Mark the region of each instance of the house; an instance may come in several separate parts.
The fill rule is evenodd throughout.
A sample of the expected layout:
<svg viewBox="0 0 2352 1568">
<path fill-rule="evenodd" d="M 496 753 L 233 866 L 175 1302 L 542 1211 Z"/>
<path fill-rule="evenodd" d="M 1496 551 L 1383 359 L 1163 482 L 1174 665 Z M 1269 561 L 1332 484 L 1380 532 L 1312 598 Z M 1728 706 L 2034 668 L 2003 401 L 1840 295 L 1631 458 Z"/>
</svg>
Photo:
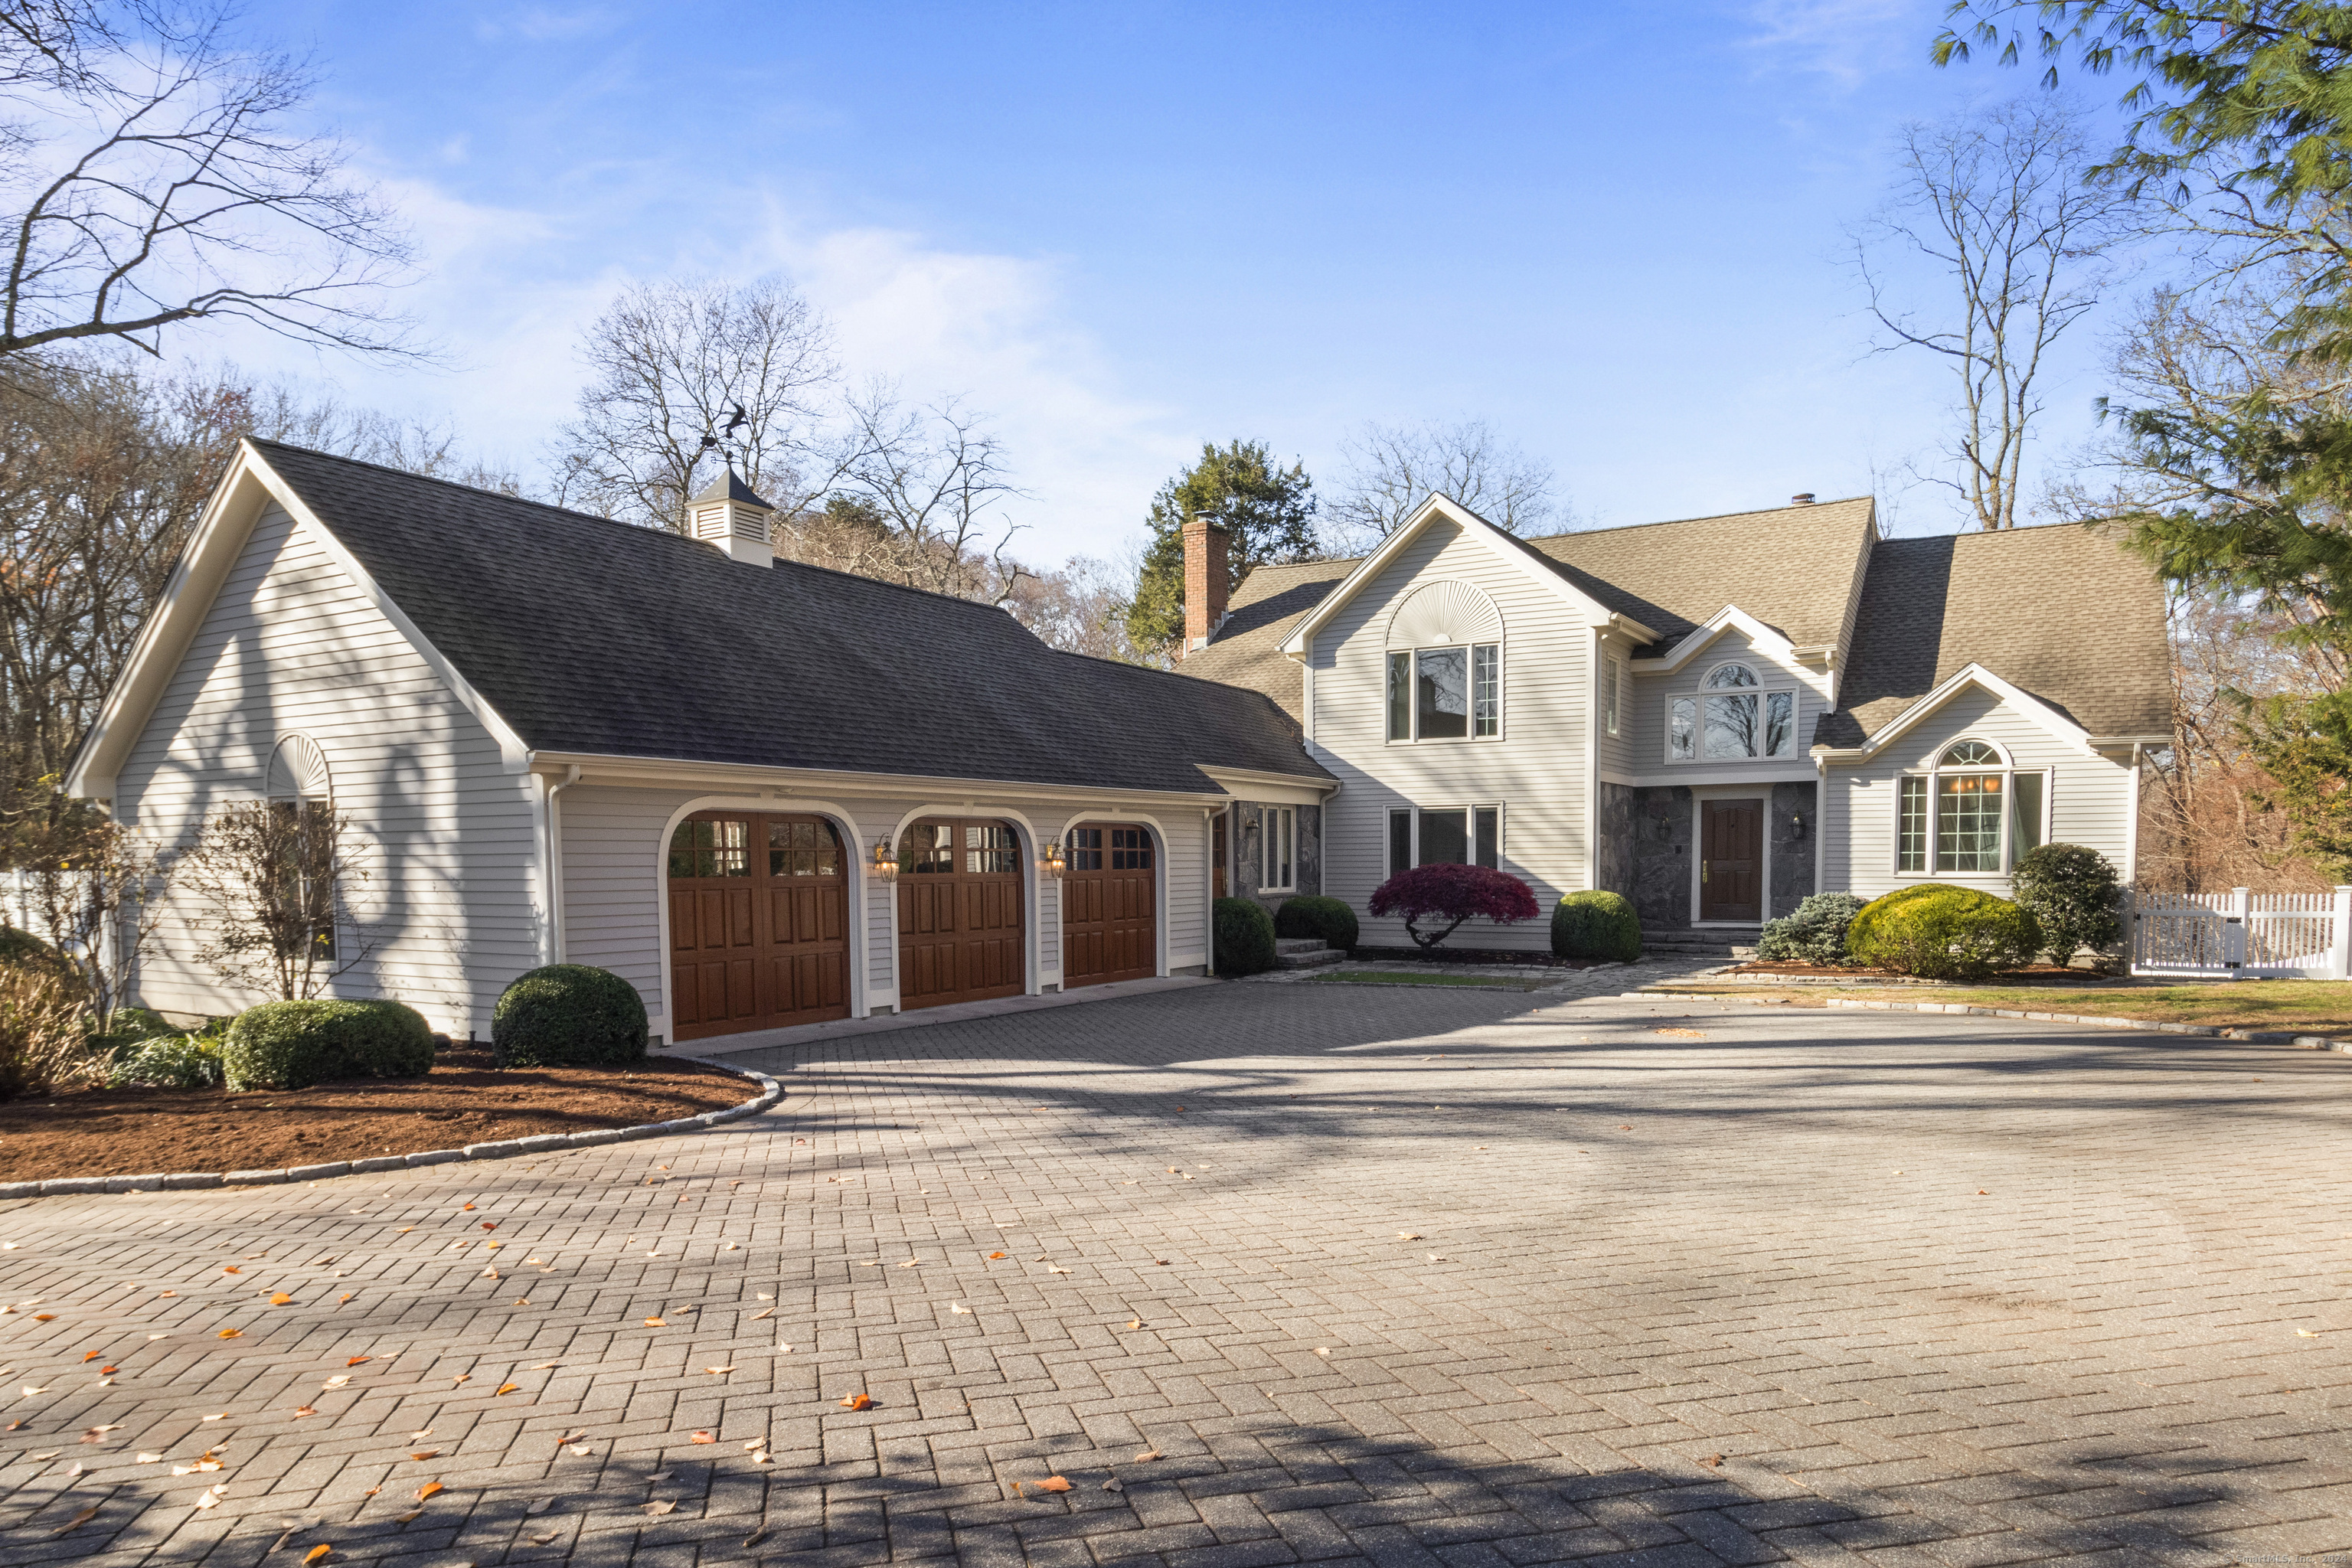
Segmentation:
<svg viewBox="0 0 2352 1568">
<path fill-rule="evenodd" d="M 331 801 L 366 841 L 352 921 L 337 925 L 338 994 L 397 996 L 447 1032 L 488 1034 L 494 1001 L 517 973 L 552 961 L 601 965 L 637 985 L 657 1037 L 672 1042 L 1205 969 L 1213 825 L 1245 801 L 1251 815 L 1320 802 L 1336 785 L 1276 704 L 1255 691 L 1050 650 L 998 609 L 772 558 L 769 506 L 729 473 L 689 504 L 693 537 L 657 532 L 272 442 L 243 443 L 73 765 L 67 784 L 164 846 L 184 847 L 224 805 L 245 800 Z M 221 1014 L 250 1004 L 196 959 L 207 911 L 178 883 L 136 981 L 139 1001 L 172 1014 Z"/>
<path fill-rule="evenodd" d="M 520 972 L 556 961 L 604 966 L 637 986 L 660 1039 L 673 1043 L 1208 969 L 1210 899 L 1328 892 L 1362 910 L 1380 880 L 1414 863 L 1474 860 L 1523 877 L 1545 901 L 1582 888 L 1625 891 L 1654 931 L 1746 931 L 1819 888 L 1869 894 L 1928 878 L 2003 889 L 2017 855 L 2052 838 L 2091 845 L 2131 872 L 2139 757 L 2168 733 L 2162 599 L 2152 578 L 2103 534 L 2075 526 L 1929 540 L 1880 540 L 1866 499 L 1521 541 L 1438 497 L 1363 560 L 1258 568 L 1225 600 L 1224 535 L 1199 521 L 1185 534 L 1188 620 L 1181 673 L 1055 652 L 998 609 L 773 558 L 770 506 L 729 472 L 688 505 L 689 534 L 656 531 L 272 442 L 246 441 L 219 487 L 66 782 L 168 850 L 234 802 L 330 803 L 362 836 L 364 880 L 333 932 L 338 994 L 398 996 L 448 1032 L 487 1034 L 496 997 Z M 220 1014 L 250 1004 L 199 960 L 209 911 L 178 881 L 135 983 L 139 1001 L 170 1014 Z M 1461 944 L 1542 948 L 1541 922 L 1465 932 Z M 1398 923 L 1365 920 L 1367 943 L 1402 945 Z"/>
<path fill-rule="evenodd" d="M 1297 889 L 1340 898 L 1359 910 L 1389 874 L 1424 861 L 1476 861 L 1522 877 L 1548 907 L 1561 893 L 1599 887 L 1626 894 L 1654 937 L 1696 931 L 1739 941 L 1818 889 L 1874 895 L 1931 879 L 2006 893 L 2017 858 L 2042 841 L 2088 845 L 2133 876 L 2141 760 L 2171 734 L 2164 598 L 2156 578 L 2107 532 L 2079 524 L 1922 539 L 1881 539 L 1868 498 L 1520 540 L 1438 496 L 1362 560 L 1257 567 L 1223 601 L 1223 537 L 1202 522 L 1189 531 L 1185 674 L 1260 691 L 1299 723 L 1307 752 L 1339 783 L 1318 810 L 1234 811 L 1223 864 L 1237 892 L 1257 893 L 1275 841 Z M 1456 937 L 1495 948 L 1542 948 L 1549 933 L 1539 923 Z M 1364 920 L 1365 943 L 1404 946 L 1402 922 Z"/>
</svg>

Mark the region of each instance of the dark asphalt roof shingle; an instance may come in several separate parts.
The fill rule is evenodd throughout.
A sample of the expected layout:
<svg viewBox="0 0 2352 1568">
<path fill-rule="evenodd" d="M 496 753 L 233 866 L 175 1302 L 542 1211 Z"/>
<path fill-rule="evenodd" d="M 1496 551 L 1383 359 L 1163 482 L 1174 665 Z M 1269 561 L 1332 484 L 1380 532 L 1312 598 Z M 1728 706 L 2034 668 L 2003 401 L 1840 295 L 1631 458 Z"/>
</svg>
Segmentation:
<svg viewBox="0 0 2352 1568">
<path fill-rule="evenodd" d="M 1814 743 L 1855 746 L 1960 669 L 1974 662 L 2045 701 L 2095 735 L 2166 735 L 2172 727 L 2164 590 L 2147 564 L 2126 552 L 2111 531 L 2089 524 L 2063 524 L 2000 531 L 1880 541 L 1871 553 L 1854 637 L 1840 688 L 1840 709 L 1819 721 Z"/>
<path fill-rule="evenodd" d="M 1001 609 L 780 560 L 771 570 L 731 562 L 710 546 L 672 535 L 273 442 L 253 445 L 445 657 L 534 751 L 1142 791 L 1213 792 L 1200 765 L 1326 778 L 1275 703 L 1254 692 L 1049 649 Z"/>
</svg>

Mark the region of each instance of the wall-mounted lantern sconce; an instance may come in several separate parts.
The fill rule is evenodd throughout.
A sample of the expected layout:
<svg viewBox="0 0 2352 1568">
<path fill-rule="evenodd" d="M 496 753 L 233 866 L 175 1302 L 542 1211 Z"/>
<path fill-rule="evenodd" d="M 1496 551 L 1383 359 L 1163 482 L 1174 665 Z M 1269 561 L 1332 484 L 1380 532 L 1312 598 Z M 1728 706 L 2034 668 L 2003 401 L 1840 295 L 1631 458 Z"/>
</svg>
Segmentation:
<svg viewBox="0 0 2352 1568">
<path fill-rule="evenodd" d="M 1792 842 L 1801 842 L 1805 837 L 1807 825 L 1805 817 L 1801 815 L 1793 815 L 1791 820 L 1791 829 L 1790 837 Z"/>
<path fill-rule="evenodd" d="M 1662 841 L 1671 839 L 1673 831 L 1672 823 L 1669 818 L 1662 816 L 1657 819 L 1657 837 Z"/>
<path fill-rule="evenodd" d="M 1045 877 L 1054 879 L 1061 879 L 1066 868 L 1065 851 L 1060 842 L 1056 840 L 1045 843 L 1041 848 L 1037 866 Z"/>
<path fill-rule="evenodd" d="M 890 842 L 886 839 L 877 839 L 873 845 L 870 867 L 873 876 L 885 880 L 894 879 L 899 871 L 899 863 Z"/>
</svg>

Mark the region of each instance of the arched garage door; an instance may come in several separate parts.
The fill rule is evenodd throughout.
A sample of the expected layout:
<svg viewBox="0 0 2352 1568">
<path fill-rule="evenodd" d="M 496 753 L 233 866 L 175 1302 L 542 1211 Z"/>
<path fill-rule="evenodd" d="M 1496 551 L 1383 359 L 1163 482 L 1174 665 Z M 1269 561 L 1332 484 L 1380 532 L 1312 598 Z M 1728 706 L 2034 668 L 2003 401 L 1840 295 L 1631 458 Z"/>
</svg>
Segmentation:
<svg viewBox="0 0 2352 1568">
<path fill-rule="evenodd" d="M 672 964 L 672 1036 L 680 1040 L 844 1018 L 849 1015 L 847 950 L 847 867 L 839 837 L 831 824 L 819 817 L 705 812 L 678 825 L 667 859 Z"/>
<path fill-rule="evenodd" d="M 1026 990 L 1022 850 L 1018 832 L 1010 822 L 934 818 L 911 825 L 901 837 L 897 892 L 899 940 L 899 994 L 901 1010 L 1019 995 Z"/>
<path fill-rule="evenodd" d="M 1085 825 L 1068 831 L 1062 895 L 1064 916 L 1064 988 L 1151 976 L 1157 973 L 1155 857 L 1150 830 L 1139 825 Z"/>
</svg>

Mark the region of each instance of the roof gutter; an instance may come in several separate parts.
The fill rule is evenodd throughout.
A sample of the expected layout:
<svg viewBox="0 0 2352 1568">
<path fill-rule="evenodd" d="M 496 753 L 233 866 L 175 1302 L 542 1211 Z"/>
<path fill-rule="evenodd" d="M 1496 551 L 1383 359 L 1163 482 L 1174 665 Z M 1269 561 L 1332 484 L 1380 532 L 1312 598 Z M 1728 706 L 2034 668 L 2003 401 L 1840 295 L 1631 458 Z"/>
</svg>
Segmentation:
<svg viewBox="0 0 2352 1568">
<path fill-rule="evenodd" d="M 798 786 L 805 793 L 841 791 L 906 794 L 925 788 L 951 793 L 1023 795 L 1034 798 L 1094 803 L 1108 799 L 1221 804 L 1233 797 L 1224 790 L 1179 791 L 1132 786 L 1051 784 L 1032 781 L 980 779 L 943 775 L 850 772 L 717 763 L 697 760 L 543 751 L 530 753 L 537 769 L 568 769 L 573 765 L 606 779 L 649 783 L 675 781 Z M 1324 784 L 1327 781 L 1297 778 L 1294 783 Z"/>
</svg>

